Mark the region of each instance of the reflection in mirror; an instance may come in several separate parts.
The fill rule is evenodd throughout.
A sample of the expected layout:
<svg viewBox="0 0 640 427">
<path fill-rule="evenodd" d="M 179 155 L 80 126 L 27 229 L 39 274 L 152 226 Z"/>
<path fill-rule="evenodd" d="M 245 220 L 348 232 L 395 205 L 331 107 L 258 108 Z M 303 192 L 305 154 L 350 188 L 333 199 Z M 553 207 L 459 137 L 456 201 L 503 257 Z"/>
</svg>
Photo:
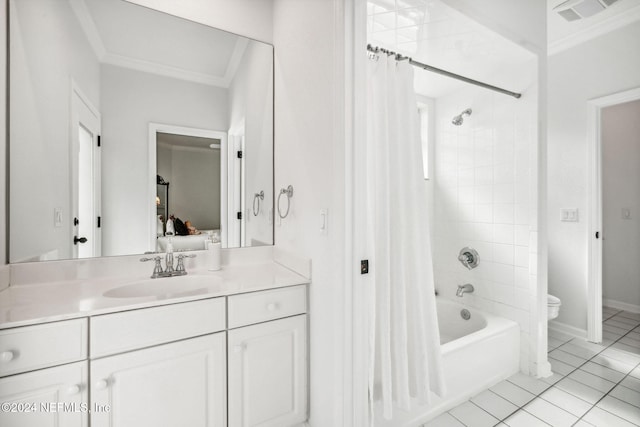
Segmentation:
<svg viewBox="0 0 640 427">
<path fill-rule="evenodd" d="M 118 0 L 9 0 L 10 120 L 10 262 L 15 262 L 135 254 L 162 250 L 166 241 L 166 222 L 172 216 L 189 226 L 181 229 L 185 236 L 174 236 L 177 249 L 201 249 L 207 232 L 219 234 L 224 248 L 273 244 L 273 48 L 266 44 Z M 257 204 L 255 194 L 264 194 Z"/>
</svg>

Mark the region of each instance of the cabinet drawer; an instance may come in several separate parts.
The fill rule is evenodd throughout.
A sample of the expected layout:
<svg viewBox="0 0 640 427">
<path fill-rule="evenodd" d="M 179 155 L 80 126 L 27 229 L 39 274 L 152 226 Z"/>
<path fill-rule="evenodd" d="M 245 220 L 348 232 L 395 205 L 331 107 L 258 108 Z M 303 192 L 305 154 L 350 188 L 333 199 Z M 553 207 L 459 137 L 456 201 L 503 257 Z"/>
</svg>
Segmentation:
<svg viewBox="0 0 640 427">
<path fill-rule="evenodd" d="M 306 312 L 306 286 L 297 286 L 285 288 L 230 296 L 228 298 L 228 327 L 233 328 L 294 315 L 301 314 Z"/>
<path fill-rule="evenodd" d="M 216 298 L 198 301 L 162 306 L 92 317 L 90 321 L 90 358 L 95 358 L 164 343 L 225 330 L 225 305 L 224 298 Z"/>
<path fill-rule="evenodd" d="M 75 319 L 71 320 L 4 330 L 0 331 L 0 376 L 4 376 L 71 362 L 82 360 L 87 357 L 87 319 Z"/>
</svg>

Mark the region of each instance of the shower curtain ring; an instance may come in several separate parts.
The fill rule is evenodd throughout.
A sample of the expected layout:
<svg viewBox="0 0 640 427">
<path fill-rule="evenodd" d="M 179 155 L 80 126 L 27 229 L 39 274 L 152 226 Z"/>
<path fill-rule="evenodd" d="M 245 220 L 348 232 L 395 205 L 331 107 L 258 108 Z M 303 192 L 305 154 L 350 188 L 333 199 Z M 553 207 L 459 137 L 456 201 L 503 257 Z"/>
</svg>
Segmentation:
<svg viewBox="0 0 640 427">
<path fill-rule="evenodd" d="M 286 218 L 288 215 L 290 207 L 290 200 L 293 195 L 293 189 L 292 185 L 289 185 L 286 189 L 282 188 L 278 196 L 277 205 L 278 215 L 279 213 L 280 218 Z M 286 195 L 287 197 L 287 205 L 285 213 L 283 214 L 281 210 L 280 203 L 280 199 L 282 195 Z"/>
</svg>

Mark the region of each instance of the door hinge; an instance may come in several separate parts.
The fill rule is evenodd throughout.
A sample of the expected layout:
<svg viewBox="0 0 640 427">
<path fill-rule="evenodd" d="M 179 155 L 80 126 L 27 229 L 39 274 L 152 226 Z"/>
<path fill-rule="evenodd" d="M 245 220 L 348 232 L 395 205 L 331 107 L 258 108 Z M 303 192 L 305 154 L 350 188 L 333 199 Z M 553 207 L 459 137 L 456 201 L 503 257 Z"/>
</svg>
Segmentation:
<svg viewBox="0 0 640 427">
<path fill-rule="evenodd" d="M 97 228 L 101 228 L 101 216 L 98 216 L 97 219 Z"/>
<path fill-rule="evenodd" d="M 244 151 L 241 150 L 237 151 L 237 158 L 239 158 L 239 159 L 243 158 L 243 152 Z"/>
<path fill-rule="evenodd" d="M 237 212 L 237 219 L 240 220 L 242 219 L 242 212 Z"/>
<path fill-rule="evenodd" d="M 101 147 L 101 137 L 99 134 L 97 137 L 97 146 L 100 147 Z"/>
</svg>

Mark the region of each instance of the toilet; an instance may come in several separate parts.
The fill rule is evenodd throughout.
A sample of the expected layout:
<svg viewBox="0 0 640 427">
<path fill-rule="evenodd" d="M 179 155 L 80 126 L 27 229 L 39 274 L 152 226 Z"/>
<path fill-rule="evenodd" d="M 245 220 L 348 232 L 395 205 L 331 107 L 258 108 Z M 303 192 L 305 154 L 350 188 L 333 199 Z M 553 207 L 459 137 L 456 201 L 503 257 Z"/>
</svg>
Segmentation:
<svg viewBox="0 0 640 427">
<path fill-rule="evenodd" d="M 558 316 L 560 307 L 561 305 L 561 300 L 558 298 L 552 295 L 548 294 L 547 298 L 548 304 L 548 320 L 554 319 Z"/>
</svg>

